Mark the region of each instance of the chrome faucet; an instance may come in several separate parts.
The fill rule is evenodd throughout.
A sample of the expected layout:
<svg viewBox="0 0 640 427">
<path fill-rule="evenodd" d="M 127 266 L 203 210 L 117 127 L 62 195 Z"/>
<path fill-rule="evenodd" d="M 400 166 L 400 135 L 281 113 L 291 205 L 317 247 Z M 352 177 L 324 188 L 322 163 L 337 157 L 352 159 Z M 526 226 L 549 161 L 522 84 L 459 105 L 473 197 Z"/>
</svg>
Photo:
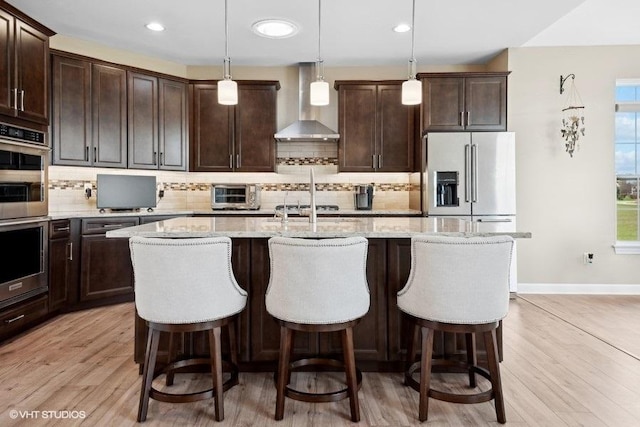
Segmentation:
<svg viewBox="0 0 640 427">
<path fill-rule="evenodd" d="M 316 196 L 316 191 L 314 173 L 313 169 L 310 169 L 310 205 L 309 209 L 299 209 L 299 214 L 303 216 L 309 216 L 309 222 L 315 224 L 317 221 Z"/>
<path fill-rule="evenodd" d="M 313 168 L 310 168 L 310 206 L 311 212 L 309 218 L 309 223 L 317 223 L 316 195 L 316 190 L 314 173 Z"/>
</svg>

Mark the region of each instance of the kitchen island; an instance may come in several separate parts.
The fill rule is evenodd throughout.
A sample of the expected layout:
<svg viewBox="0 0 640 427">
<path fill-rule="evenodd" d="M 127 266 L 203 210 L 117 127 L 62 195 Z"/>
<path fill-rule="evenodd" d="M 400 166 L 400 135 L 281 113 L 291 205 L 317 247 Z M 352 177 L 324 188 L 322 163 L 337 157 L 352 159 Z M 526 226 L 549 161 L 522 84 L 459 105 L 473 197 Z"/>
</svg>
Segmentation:
<svg viewBox="0 0 640 427">
<path fill-rule="evenodd" d="M 270 269 L 267 239 L 274 236 L 310 238 L 332 238 L 358 235 L 369 238 L 367 274 L 371 300 L 370 309 L 354 329 L 354 344 L 357 363 L 361 370 L 394 371 L 402 370 L 405 350 L 411 331 L 409 323 L 397 307 L 396 294 L 405 285 L 410 269 L 410 237 L 417 234 L 432 234 L 454 236 L 474 236 L 509 235 L 515 238 L 530 238 L 532 233 L 515 230 L 512 223 L 498 222 L 472 222 L 451 218 L 401 217 L 369 217 L 365 218 L 319 217 L 314 225 L 305 217 L 290 217 L 286 223 L 279 218 L 233 217 L 181 217 L 137 226 L 108 231 L 108 238 L 128 238 L 134 236 L 177 238 L 227 236 L 232 238 L 233 246 L 232 262 L 234 274 L 238 282 L 249 294 L 247 308 L 240 314 L 238 332 L 241 371 L 271 370 L 275 368 L 279 350 L 279 324 L 265 311 L 264 296 L 268 285 Z M 319 353 L 337 355 L 341 353 L 340 337 L 327 334 L 299 334 L 295 336 L 294 350 L 297 356 Z M 464 337 L 452 335 L 436 336 L 435 354 L 464 356 Z M 207 338 L 202 333 L 183 336 L 179 345 L 188 354 L 206 354 L 208 350 Z M 147 329 L 143 321 L 136 316 L 135 341 L 135 361 L 141 365 L 144 359 Z M 168 340 L 162 345 L 167 349 Z"/>
</svg>

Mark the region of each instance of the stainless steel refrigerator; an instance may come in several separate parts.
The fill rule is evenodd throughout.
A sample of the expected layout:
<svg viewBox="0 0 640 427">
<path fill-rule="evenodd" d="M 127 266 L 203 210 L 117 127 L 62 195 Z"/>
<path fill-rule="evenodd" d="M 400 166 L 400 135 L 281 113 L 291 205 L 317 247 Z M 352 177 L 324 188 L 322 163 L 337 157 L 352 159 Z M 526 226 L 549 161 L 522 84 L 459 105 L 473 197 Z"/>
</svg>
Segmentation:
<svg viewBox="0 0 640 427">
<path fill-rule="evenodd" d="M 430 133 L 426 135 L 426 162 L 424 166 L 422 205 L 423 213 L 432 216 L 473 216 L 475 220 L 499 220 L 502 216 L 503 220 L 515 219 L 516 210 L 515 183 L 515 136 L 513 132 L 476 132 L 467 133 Z"/>
<path fill-rule="evenodd" d="M 422 212 L 429 216 L 455 217 L 469 220 L 474 231 L 515 231 L 516 223 L 515 142 L 515 135 L 511 132 L 488 132 L 460 133 L 429 133 L 424 138 L 426 142 L 426 159 L 424 159 L 422 179 Z M 517 293 L 517 248 L 514 244 L 510 282 L 510 292 Z"/>
</svg>

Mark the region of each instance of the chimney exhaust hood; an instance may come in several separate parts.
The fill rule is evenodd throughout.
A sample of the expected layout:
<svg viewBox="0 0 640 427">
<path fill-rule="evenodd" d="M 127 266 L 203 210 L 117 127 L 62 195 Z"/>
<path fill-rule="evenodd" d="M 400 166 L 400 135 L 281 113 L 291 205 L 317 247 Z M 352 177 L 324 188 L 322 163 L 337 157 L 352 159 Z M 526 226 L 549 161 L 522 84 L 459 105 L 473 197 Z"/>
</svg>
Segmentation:
<svg viewBox="0 0 640 427">
<path fill-rule="evenodd" d="M 337 141 L 339 138 L 339 134 L 315 119 L 315 111 L 318 107 L 311 106 L 310 101 L 310 84 L 313 80 L 313 75 L 314 63 L 299 63 L 299 113 L 298 120 L 278 132 L 274 136 L 277 141 L 315 142 L 320 141 Z"/>
</svg>

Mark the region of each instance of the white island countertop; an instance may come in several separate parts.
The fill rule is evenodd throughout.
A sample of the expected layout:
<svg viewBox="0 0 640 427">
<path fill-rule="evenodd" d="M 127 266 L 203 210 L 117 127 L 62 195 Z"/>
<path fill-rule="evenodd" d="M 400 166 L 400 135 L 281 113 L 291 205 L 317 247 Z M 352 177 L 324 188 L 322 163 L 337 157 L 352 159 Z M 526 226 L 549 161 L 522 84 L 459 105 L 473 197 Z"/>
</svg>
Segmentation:
<svg viewBox="0 0 640 427">
<path fill-rule="evenodd" d="M 290 218 L 285 224 L 278 218 L 240 217 L 180 217 L 137 226 L 111 230 L 106 233 L 106 237 L 119 238 L 128 238 L 133 236 L 177 238 L 226 236 L 233 238 L 267 238 L 275 236 L 310 238 L 327 238 L 357 236 L 372 238 L 409 238 L 417 234 L 433 234 L 453 236 L 476 236 L 509 235 L 515 238 L 531 238 L 531 232 L 517 231 L 511 222 L 472 222 L 455 218 L 427 217 L 318 217 L 317 223 L 313 224 L 305 217 Z"/>
</svg>

